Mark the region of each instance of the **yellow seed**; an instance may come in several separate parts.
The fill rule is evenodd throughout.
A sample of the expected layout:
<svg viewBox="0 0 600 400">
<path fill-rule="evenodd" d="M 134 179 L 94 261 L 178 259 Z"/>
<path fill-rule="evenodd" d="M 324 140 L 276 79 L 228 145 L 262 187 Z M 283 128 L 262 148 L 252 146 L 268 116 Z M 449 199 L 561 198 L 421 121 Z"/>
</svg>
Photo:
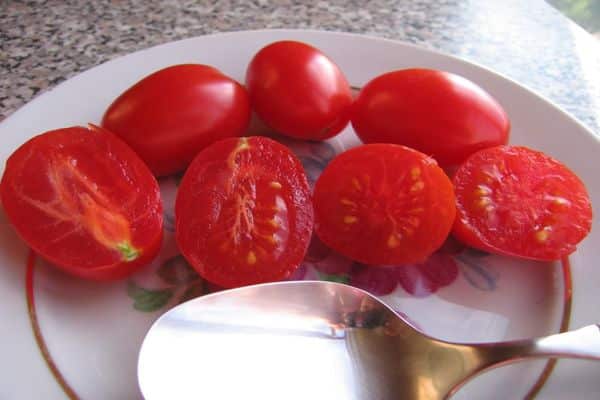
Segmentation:
<svg viewBox="0 0 600 400">
<path fill-rule="evenodd" d="M 421 175 L 421 171 L 419 167 L 413 167 L 410 172 L 412 179 L 415 180 Z"/>
<path fill-rule="evenodd" d="M 247 255 L 247 262 L 249 265 L 253 265 L 256 263 L 257 259 L 256 254 L 255 255 L 254 251 L 249 251 Z"/>
<path fill-rule="evenodd" d="M 279 182 L 275 181 L 271 181 L 269 185 L 270 185 L 271 188 L 277 189 L 281 189 L 282 187 L 282 186 Z"/>
<path fill-rule="evenodd" d="M 347 224 L 352 224 L 356 222 L 357 222 L 358 218 L 354 216 L 346 215 L 348 216 L 344 216 L 343 221 Z"/>
<path fill-rule="evenodd" d="M 420 180 L 411 185 L 410 192 L 414 192 L 412 193 L 422 190 L 424 187 L 424 182 Z"/>
<path fill-rule="evenodd" d="M 475 195 L 479 196 L 483 196 L 491 194 L 492 191 L 488 186 L 484 185 L 478 185 L 476 189 L 475 190 Z"/>
<path fill-rule="evenodd" d="M 355 189 L 360 190 L 362 189 L 362 187 L 358 179 L 356 178 L 352 178 L 352 185 L 353 185 Z"/>
<path fill-rule="evenodd" d="M 492 200 L 488 197 L 480 197 L 476 202 L 477 205 L 482 208 L 486 208 L 486 206 L 490 205 L 491 201 Z"/>
<path fill-rule="evenodd" d="M 412 227 L 417 228 L 420 226 L 420 219 L 416 217 L 412 216 L 410 217 L 408 217 L 407 221 Z"/>
<path fill-rule="evenodd" d="M 387 246 L 390 248 L 394 248 L 398 247 L 399 243 L 399 241 L 396 236 L 395 234 L 391 234 L 388 238 L 387 242 Z"/>
<path fill-rule="evenodd" d="M 269 235 L 271 236 L 267 236 L 266 239 L 269 243 L 275 245 L 277 244 L 277 240 L 274 235 Z"/>
<path fill-rule="evenodd" d="M 543 230 L 539 230 L 535 233 L 535 237 L 538 242 L 544 242 L 548 239 L 549 235 L 549 231 L 545 229 L 541 229 Z"/>
<path fill-rule="evenodd" d="M 269 220 L 269 225 L 270 225 L 274 228 L 279 228 L 279 224 L 277 220 L 274 218 L 273 218 Z"/>
<path fill-rule="evenodd" d="M 341 204 L 348 206 L 356 206 L 356 203 L 346 198 L 341 198 L 340 201 Z"/>
</svg>

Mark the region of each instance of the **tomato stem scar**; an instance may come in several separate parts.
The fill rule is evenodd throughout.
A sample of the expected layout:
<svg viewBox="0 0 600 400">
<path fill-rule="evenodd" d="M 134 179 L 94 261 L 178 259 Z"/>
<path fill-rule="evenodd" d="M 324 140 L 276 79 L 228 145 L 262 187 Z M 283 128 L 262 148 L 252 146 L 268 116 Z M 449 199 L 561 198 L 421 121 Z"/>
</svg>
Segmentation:
<svg viewBox="0 0 600 400">
<path fill-rule="evenodd" d="M 134 260 L 138 258 L 140 254 L 140 252 L 132 246 L 131 245 L 130 243 L 126 242 L 122 242 L 118 244 L 117 243 L 116 249 L 121 253 L 122 257 L 123 260 L 129 262 Z"/>
<path fill-rule="evenodd" d="M 248 142 L 248 138 L 242 137 L 238 140 L 237 146 L 235 148 L 230 154 L 227 160 L 227 163 L 230 168 L 231 169 L 235 169 L 236 165 L 235 161 L 238 154 L 243 151 L 251 149 L 250 148 L 250 146 Z"/>
</svg>

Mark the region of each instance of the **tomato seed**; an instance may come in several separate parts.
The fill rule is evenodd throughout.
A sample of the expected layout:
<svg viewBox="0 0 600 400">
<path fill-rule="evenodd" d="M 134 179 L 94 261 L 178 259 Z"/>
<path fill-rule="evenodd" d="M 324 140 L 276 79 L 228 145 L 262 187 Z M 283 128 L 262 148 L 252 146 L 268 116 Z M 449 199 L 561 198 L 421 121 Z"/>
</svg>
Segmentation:
<svg viewBox="0 0 600 400">
<path fill-rule="evenodd" d="M 247 259 L 246 259 L 248 264 L 252 265 L 256 264 L 257 258 L 255 253 L 253 252 L 255 251 L 249 251 L 247 255 Z"/>
<path fill-rule="evenodd" d="M 354 216 L 344 216 L 343 221 L 347 224 L 353 224 L 357 222 L 358 220 L 358 218 Z"/>
<path fill-rule="evenodd" d="M 412 193 L 420 191 L 424 188 L 424 182 L 421 180 L 420 180 L 416 182 L 411 186 L 410 191 Z"/>
</svg>

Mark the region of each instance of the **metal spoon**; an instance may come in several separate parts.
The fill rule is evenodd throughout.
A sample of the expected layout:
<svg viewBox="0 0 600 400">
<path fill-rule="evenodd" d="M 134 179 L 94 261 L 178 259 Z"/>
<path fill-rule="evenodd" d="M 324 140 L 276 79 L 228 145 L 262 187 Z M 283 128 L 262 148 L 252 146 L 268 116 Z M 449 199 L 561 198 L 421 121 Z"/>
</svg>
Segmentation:
<svg viewBox="0 0 600 400">
<path fill-rule="evenodd" d="M 457 391 L 466 381 L 487 369 L 528 357 L 568 357 L 600 360 L 600 329 L 596 324 L 573 331 L 541 338 L 490 344 L 455 344 L 432 338 L 418 331 L 387 306 L 366 292 L 350 286 L 328 282 L 299 281 L 258 285 L 231 290 L 191 300 L 172 309 L 157 320 L 146 336 L 141 349 L 138 366 L 139 385 L 146 400 L 179 399 L 278 399 L 411 399 L 428 400 L 445 399 Z"/>
</svg>

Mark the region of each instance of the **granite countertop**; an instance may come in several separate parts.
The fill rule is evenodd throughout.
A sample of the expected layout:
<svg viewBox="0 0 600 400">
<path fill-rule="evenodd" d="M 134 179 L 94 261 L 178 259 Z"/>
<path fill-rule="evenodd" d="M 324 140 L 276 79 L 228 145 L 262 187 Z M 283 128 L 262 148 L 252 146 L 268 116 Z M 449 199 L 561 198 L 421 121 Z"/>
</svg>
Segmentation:
<svg viewBox="0 0 600 400">
<path fill-rule="evenodd" d="M 270 28 L 304 28 L 353 32 L 406 41 L 459 56 L 497 71 L 548 98 L 600 135 L 600 42 L 566 18 L 542 0 L 467 1 L 463 0 L 321 1 L 308 5 L 301 1 L 279 1 L 97 0 L 93 2 L 51 0 L 25 2 L 17 1 L 1 2 L 0 11 L 0 121 L 34 97 L 79 73 L 106 61 L 137 50 L 178 39 L 222 31 Z"/>
</svg>

